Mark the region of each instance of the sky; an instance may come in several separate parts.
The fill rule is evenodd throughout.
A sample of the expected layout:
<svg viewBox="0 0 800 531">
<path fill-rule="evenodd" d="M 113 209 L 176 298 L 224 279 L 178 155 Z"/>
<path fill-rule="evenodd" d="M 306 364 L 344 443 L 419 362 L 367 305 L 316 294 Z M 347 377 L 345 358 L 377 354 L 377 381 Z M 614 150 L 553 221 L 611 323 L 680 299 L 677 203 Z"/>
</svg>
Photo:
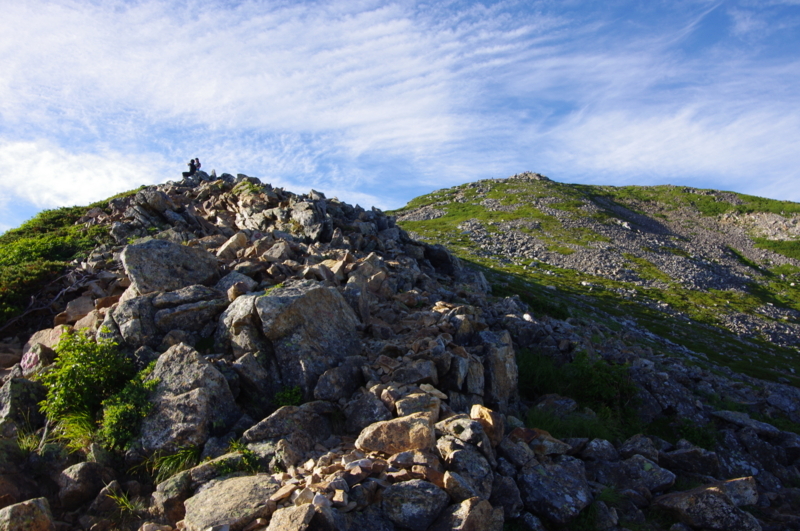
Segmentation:
<svg viewBox="0 0 800 531">
<path fill-rule="evenodd" d="M 177 180 L 191 158 L 199 157 L 205 171 L 243 173 L 300 194 L 313 189 L 363 207 L 398 208 L 417 195 L 468 182 L 534 170 L 560 182 L 614 185 L 677 184 L 800 201 L 800 0 L 501 1 L 497 2 L 340 0 L 320 1 L 213 1 L 28 0 L 4 3 L 0 26 L 0 232 L 17 226 L 43 209 L 91 203 L 142 185 Z"/>
</svg>

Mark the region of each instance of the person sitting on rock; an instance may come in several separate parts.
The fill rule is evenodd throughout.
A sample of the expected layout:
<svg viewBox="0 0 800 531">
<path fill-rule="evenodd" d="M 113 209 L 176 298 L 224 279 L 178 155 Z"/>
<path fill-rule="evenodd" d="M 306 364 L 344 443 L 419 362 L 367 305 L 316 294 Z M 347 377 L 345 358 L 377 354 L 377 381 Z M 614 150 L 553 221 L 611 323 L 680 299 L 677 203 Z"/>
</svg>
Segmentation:
<svg viewBox="0 0 800 531">
<path fill-rule="evenodd" d="M 184 172 L 182 173 L 183 177 L 188 177 L 192 176 L 196 173 L 197 169 L 194 158 L 188 164 L 189 168 L 189 172 Z"/>
<path fill-rule="evenodd" d="M 199 158 L 194 158 L 195 162 L 196 170 L 199 171 L 201 167 L 201 162 L 200 164 Z"/>
</svg>

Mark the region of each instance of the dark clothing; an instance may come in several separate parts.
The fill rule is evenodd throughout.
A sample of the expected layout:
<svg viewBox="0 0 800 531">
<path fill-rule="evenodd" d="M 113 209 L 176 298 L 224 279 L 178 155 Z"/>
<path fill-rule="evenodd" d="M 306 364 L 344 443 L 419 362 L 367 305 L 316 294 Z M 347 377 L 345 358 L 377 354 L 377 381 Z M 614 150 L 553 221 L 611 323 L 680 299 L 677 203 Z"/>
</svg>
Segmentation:
<svg viewBox="0 0 800 531">
<path fill-rule="evenodd" d="M 193 159 L 188 165 L 189 165 L 190 169 L 188 172 L 184 172 L 182 173 L 183 177 L 188 177 L 194 175 L 196 172 L 196 167 Z"/>
</svg>

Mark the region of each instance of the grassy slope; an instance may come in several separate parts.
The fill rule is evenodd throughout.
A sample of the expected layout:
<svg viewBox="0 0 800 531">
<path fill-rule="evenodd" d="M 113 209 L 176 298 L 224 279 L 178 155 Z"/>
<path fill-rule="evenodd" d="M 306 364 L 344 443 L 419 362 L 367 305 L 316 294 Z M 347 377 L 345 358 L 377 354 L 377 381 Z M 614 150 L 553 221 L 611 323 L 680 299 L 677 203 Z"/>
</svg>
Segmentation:
<svg viewBox="0 0 800 531">
<path fill-rule="evenodd" d="M 98 244 L 106 241 L 108 228 L 100 226 L 85 227 L 74 223 L 93 207 L 107 209 L 109 200 L 134 194 L 136 189 L 84 207 L 75 206 L 43 211 L 17 228 L 0 235 L 0 330 L 9 321 L 20 315 L 28 306 L 31 297 L 39 293 L 62 273 L 69 262 L 84 256 Z"/>
<path fill-rule="evenodd" d="M 800 212 L 800 204 L 729 193 L 722 196 L 713 192 L 668 186 L 642 187 L 621 187 L 570 185 L 548 181 L 503 180 L 472 183 L 418 197 L 394 214 L 399 214 L 427 205 L 446 211 L 447 215 L 433 220 L 399 222 L 402 227 L 431 241 L 445 244 L 459 257 L 483 268 L 497 295 L 519 294 L 537 311 L 563 318 L 569 315 L 604 321 L 612 328 L 620 325 L 609 317 L 619 320 L 631 318 L 652 332 L 704 355 L 711 361 L 750 375 L 766 379 L 788 378 L 794 385 L 800 385 L 800 357 L 796 351 L 756 339 L 744 340 L 719 326 L 720 312 L 753 314 L 755 309 L 767 303 L 779 308 L 800 309 L 800 288 L 790 285 L 792 280 L 800 286 L 800 269 L 791 265 L 769 268 L 751 262 L 734 249 L 734 253 L 743 264 L 753 269 L 754 279 L 746 292 L 712 290 L 702 291 L 684 288 L 645 258 L 625 255 L 630 267 L 642 278 L 652 278 L 668 285 L 662 288 L 646 287 L 540 263 L 535 267 L 526 267 L 532 260 L 513 260 L 499 256 L 487 256 L 457 226 L 470 219 L 478 219 L 491 232 L 500 222 L 529 218 L 540 225 L 530 233 L 547 244 L 550 251 L 569 253 L 574 245 L 586 246 L 595 241 L 608 241 L 599 234 L 585 228 L 576 233 L 564 227 L 559 219 L 534 206 L 537 201 L 575 216 L 589 216 L 601 223 L 620 216 L 603 207 L 611 202 L 642 214 L 641 205 L 655 207 L 655 218 L 667 218 L 678 209 L 692 209 L 700 216 L 715 216 L 726 213 L 769 212 L 784 215 Z M 754 238 L 756 245 L 794 258 L 800 258 L 800 241 L 777 242 Z M 493 211 L 480 204 L 487 199 L 496 199 L 501 205 L 516 206 L 512 211 Z M 665 303 L 685 317 L 672 317 L 653 307 L 654 300 Z M 685 253 L 677 243 L 669 252 L 680 255 Z M 720 197 L 733 197 L 735 201 L 724 201 Z M 651 346 L 657 351 L 660 347 L 655 341 Z M 639 304 L 644 299 L 652 304 Z M 556 286 L 555 291 L 544 286 Z"/>
</svg>

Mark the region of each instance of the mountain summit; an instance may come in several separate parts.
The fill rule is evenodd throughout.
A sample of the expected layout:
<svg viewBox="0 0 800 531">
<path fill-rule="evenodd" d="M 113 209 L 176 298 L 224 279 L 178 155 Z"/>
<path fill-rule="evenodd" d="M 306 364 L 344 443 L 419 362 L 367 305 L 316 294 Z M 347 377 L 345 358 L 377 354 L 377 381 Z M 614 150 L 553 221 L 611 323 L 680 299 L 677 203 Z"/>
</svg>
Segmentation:
<svg viewBox="0 0 800 531">
<path fill-rule="evenodd" d="M 49 211 L 0 237 L 1 360 L 6 368 L 0 395 L 0 529 L 302 530 L 704 529 L 786 529 L 800 526 L 800 392 L 793 372 L 797 359 L 794 279 L 800 269 L 792 254 L 797 205 L 720 192 L 665 187 L 619 188 L 564 185 L 531 173 L 433 192 L 392 215 L 326 198 L 323 193 L 295 194 L 244 175 L 214 178 L 200 171 L 190 178 L 137 190 L 88 207 Z"/>
</svg>

